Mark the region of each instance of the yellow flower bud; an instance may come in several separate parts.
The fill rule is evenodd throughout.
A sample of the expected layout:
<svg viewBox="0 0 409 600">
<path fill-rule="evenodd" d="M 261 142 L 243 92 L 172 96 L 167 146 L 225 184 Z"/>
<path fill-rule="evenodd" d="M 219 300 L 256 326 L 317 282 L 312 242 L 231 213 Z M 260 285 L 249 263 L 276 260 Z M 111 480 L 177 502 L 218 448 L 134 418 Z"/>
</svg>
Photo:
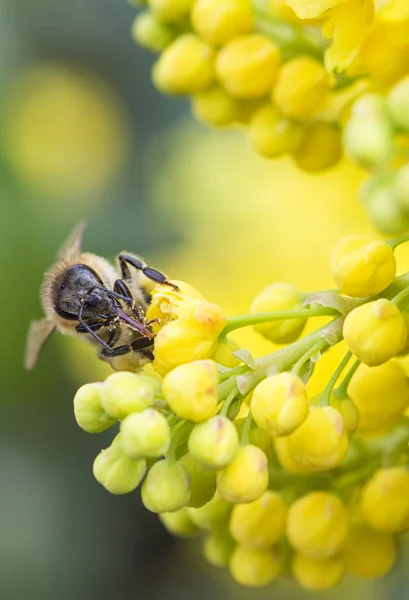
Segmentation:
<svg viewBox="0 0 409 600">
<path fill-rule="evenodd" d="M 254 501 L 246 504 L 242 504 L 234 506 L 230 518 L 229 529 L 232 536 L 236 542 L 248 548 L 268 548 L 278 541 L 284 532 L 287 513 L 287 509 L 279 495 L 272 491 L 266 490 L 261 497 Z"/>
<path fill-rule="evenodd" d="M 145 460 L 133 460 L 127 457 L 123 451 L 120 441 L 117 436 L 111 446 L 101 452 L 96 458 L 93 465 L 93 473 L 96 480 L 108 490 L 111 494 L 124 494 L 129 493 L 137 487 L 145 475 L 147 466 Z"/>
<path fill-rule="evenodd" d="M 197 0 L 194 4 L 191 16 L 191 21 L 194 29 L 205 41 L 212 45 L 217 46 L 223 45 L 240 35 L 249 32 L 253 29 L 253 14 L 251 0 Z"/>
<path fill-rule="evenodd" d="M 204 360 L 183 364 L 177 367 L 165 376 L 162 387 L 163 394 L 172 411 L 181 418 L 199 422 L 207 420 L 216 413 L 218 405 L 218 390 L 219 374 L 215 363 L 210 360 Z"/>
<path fill-rule="evenodd" d="M 333 166 L 340 160 L 342 153 L 341 135 L 339 128 L 335 125 L 330 123 L 317 121 L 309 123 L 305 126 L 303 138 L 301 144 L 293 151 L 293 156 L 298 167 L 308 172 L 316 172 L 328 169 Z"/>
<path fill-rule="evenodd" d="M 362 509 L 362 513 L 368 524 L 376 530 L 386 533 L 400 533 L 409 528 L 409 471 L 403 465 L 377 471 L 365 485 L 362 490 L 361 505 Z"/>
<path fill-rule="evenodd" d="M 250 429 L 248 437 L 249 437 L 249 442 L 255 446 L 261 449 L 267 457 L 270 456 L 272 449 L 272 439 L 268 432 L 264 430 L 257 426 L 252 426 Z M 239 436 L 241 436 L 246 418 L 249 412 L 249 409 L 246 403 L 244 402 L 238 415 L 234 422 L 236 428 Z"/>
<path fill-rule="evenodd" d="M 161 329 L 155 338 L 154 349 L 155 360 L 154 365 L 155 370 L 163 376 L 170 370 L 189 362 L 207 358 L 214 354 L 217 344 L 217 339 L 211 340 L 202 338 L 181 327 L 178 321 L 174 321 L 169 323 Z"/>
<path fill-rule="evenodd" d="M 257 385 L 253 392 L 251 403 L 251 411 L 254 419 L 261 428 L 268 431 L 273 435 L 278 436 L 284 436 L 290 434 L 304 422 L 308 415 L 308 402 L 304 384 L 300 378 L 288 372 L 284 372 L 268 377 Z"/>
<path fill-rule="evenodd" d="M 105 430 L 115 423 L 115 419 L 109 416 L 101 406 L 102 396 L 102 389 L 104 384 L 99 382 L 84 385 L 79 388 L 74 398 L 74 412 L 75 418 L 79 426 L 88 433 L 98 433 Z"/>
<path fill-rule="evenodd" d="M 241 446 L 232 462 L 222 470 L 218 472 L 217 479 L 217 488 L 220 495 L 232 503 L 246 503 L 251 502 L 259 498 L 264 492 L 268 485 L 268 465 L 266 455 L 257 447 L 253 445 Z"/>
<path fill-rule="evenodd" d="M 367 303 L 352 310 L 347 316 L 344 322 L 343 331 L 344 338 L 350 348 L 361 362 L 369 366 L 377 366 L 395 356 L 405 347 L 407 339 L 407 330 L 405 320 L 397 307 L 389 300 L 383 298 Z"/>
<path fill-rule="evenodd" d="M 254 33 L 238 37 L 223 47 L 219 52 L 216 59 L 216 73 L 219 81 L 228 93 L 237 98 L 256 98 L 261 97 L 269 92 L 274 82 L 280 61 L 280 54 L 278 46 L 268 37 L 261 34 Z"/>
<path fill-rule="evenodd" d="M 347 541 L 349 520 L 346 508 L 338 497 L 328 492 L 310 492 L 292 504 L 288 512 L 287 529 L 288 538 L 294 549 L 306 556 L 319 559 L 328 558 L 337 554 Z"/>
<path fill-rule="evenodd" d="M 300 427 L 288 437 L 288 450 L 294 461 L 301 465 L 318 471 L 331 469 L 341 464 L 346 456 L 348 448 L 348 438 L 342 417 L 338 411 L 328 405 L 323 407 L 311 407 L 308 417 Z"/>
<path fill-rule="evenodd" d="M 168 512 L 160 514 L 159 518 L 167 530 L 174 535 L 181 537 L 189 537 L 195 535 L 199 532 L 199 528 L 193 523 L 189 516 L 188 509 L 184 507 L 174 512 Z"/>
<path fill-rule="evenodd" d="M 190 10 L 195 0 L 148 0 L 149 6 L 156 17 L 160 20 L 165 22 L 176 23 L 182 22 L 188 18 Z"/>
<path fill-rule="evenodd" d="M 212 84 L 214 77 L 214 50 L 194 34 L 187 33 L 180 36 L 164 50 L 157 62 L 155 64 L 152 72 L 154 84 L 164 93 L 180 95 L 187 94 L 192 94 Z"/>
<path fill-rule="evenodd" d="M 288 443 L 288 437 L 283 437 L 281 438 L 274 438 L 273 442 L 276 453 L 280 463 L 283 468 L 287 471 L 291 473 L 298 474 L 307 474 L 313 472 L 314 470 L 296 462 L 291 455 L 289 450 Z"/>
<path fill-rule="evenodd" d="M 222 341 L 218 342 L 215 350 L 211 358 L 217 363 L 225 367 L 232 368 L 238 366 L 240 363 L 239 359 L 232 353 L 239 349 L 239 347 L 234 341 L 228 338 L 224 338 Z"/>
<path fill-rule="evenodd" d="M 409 403 L 409 388 L 404 370 L 397 362 L 389 361 L 380 366 L 374 367 L 360 366 L 348 385 L 348 393 L 358 409 L 360 417 L 359 428 L 364 431 L 374 431 L 392 426 L 402 414 Z"/>
<path fill-rule="evenodd" d="M 267 158 L 272 158 L 280 156 L 284 153 L 294 151 L 302 141 L 303 132 L 301 128 L 296 124 L 282 117 L 271 104 L 267 104 L 256 110 L 250 120 L 249 137 L 254 150 L 259 154 Z"/>
<path fill-rule="evenodd" d="M 237 546 L 233 552 L 230 561 L 230 572 L 235 581 L 241 585 L 249 587 L 262 587 L 267 585 L 278 577 L 282 570 L 282 559 L 277 549 L 249 549 L 242 546 Z"/>
<path fill-rule="evenodd" d="M 353 401 L 349 398 L 337 398 L 332 396 L 330 404 L 335 409 L 340 413 L 343 419 L 345 428 L 349 435 L 354 433 L 357 429 L 359 425 L 360 421 L 360 415 L 357 407 Z"/>
<path fill-rule="evenodd" d="M 178 286 L 177 290 L 168 285 L 158 284 L 152 289 L 151 294 L 152 298 L 146 314 L 147 320 L 154 321 L 158 321 L 152 323 L 152 329 L 155 334 L 159 332 L 162 327 L 168 322 L 178 318 L 178 313 L 182 304 L 193 299 L 205 300 L 203 296 L 192 286 L 182 281 L 175 280 L 171 282 Z"/>
<path fill-rule="evenodd" d="M 283 64 L 278 72 L 277 79 L 272 94 L 272 99 L 279 110 L 284 116 L 291 119 L 304 121 L 314 115 L 323 103 L 329 91 L 329 77 L 324 65 L 310 57 L 304 56 L 299 56 Z"/>
<path fill-rule="evenodd" d="M 302 305 L 299 291 L 292 285 L 287 283 L 277 282 L 265 288 L 253 301 L 250 307 L 250 313 L 258 313 L 300 309 Z M 278 343 L 289 343 L 297 339 L 304 327 L 306 319 L 289 319 L 254 325 L 255 329 L 265 337 L 271 341 Z"/>
<path fill-rule="evenodd" d="M 295 552 L 292 563 L 292 571 L 295 578 L 301 586 L 309 590 L 326 590 L 335 587 L 341 580 L 345 571 L 345 566 L 342 557 L 337 556 L 321 559 L 311 558 Z"/>
<path fill-rule="evenodd" d="M 195 117 L 200 121 L 210 126 L 221 127 L 230 125 L 240 120 L 242 113 L 242 107 L 240 101 L 234 98 L 221 88 L 216 85 L 201 91 L 194 95 L 192 102 L 192 109 Z"/>
<path fill-rule="evenodd" d="M 152 378 L 147 376 L 124 371 L 114 373 L 106 379 L 101 390 L 101 404 L 103 409 L 112 417 L 121 420 L 131 413 L 141 411 L 153 405 L 160 391 L 160 386 L 159 382 Z"/>
<path fill-rule="evenodd" d="M 375 579 L 383 577 L 392 569 L 397 560 L 397 548 L 394 536 L 378 532 L 366 525 L 361 523 L 353 523 L 350 528 L 348 540 L 344 548 L 343 554 L 346 568 L 347 571 L 359 577 L 370 579 Z"/>
<path fill-rule="evenodd" d="M 205 540 L 203 549 L 206 560 L 215 567 L 227 567 L 229 563 L 231 556 L 235 546 L 235 542 L 227 531 L 222 530 L 220 531 L 215 531 L 207 535 Z"/>
<path fill-rule="evenodd" d="M 332 276 L 342 292 L 350 296 L 358 298 L 377 295 L 391 284 L 396 275 L 396 261 L 391 246 L 371 235 L 350 235 L 341 239 L 332 250 L 330 267 Z"/>
<path fill-rule="evenodd" d="M 226 526 L 232 509 L 232 504 L 223 498 L 216 492 L 215 496 L 206 504 L 198 508 L 189 508 L 187 509 L 189 516 L 195 525 L 201 529 L 206 530 L 218 530 Z"/>
</svg>

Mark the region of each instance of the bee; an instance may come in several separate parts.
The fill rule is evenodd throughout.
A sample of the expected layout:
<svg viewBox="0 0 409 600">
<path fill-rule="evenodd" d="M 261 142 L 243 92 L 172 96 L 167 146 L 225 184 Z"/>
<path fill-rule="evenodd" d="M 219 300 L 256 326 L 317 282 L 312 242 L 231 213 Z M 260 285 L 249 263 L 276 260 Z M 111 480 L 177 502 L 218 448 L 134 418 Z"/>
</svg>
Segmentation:
<svg viewBox="0 0 409 600">
<path fill-rule="evenodd" d="M 42 304 L 45 314 L 44 318 L 32 322 L 28 331 L 25 362 L 26 369 L 30 370 L 34 367 L 47 340 L 54 331 L 76 336 L 89 342 L 97 348 L 101 359 L 106 361 L 116 370 L 140 370 L 145 363 L 153 360 L 153 347 L 154 335 L 145 316 L 147 308 L 151 300 L 151 291 L 156 283 L 168 285 L 177 290 L 177 286 L 171 283 L 163 273 L 149 267 L 137 256 L 127 252 L 121 252 L 117 257 L 117 266 L 115 267 L 102 257 L 81 251 L 82 240 L 86 223 L 81 223 L 72 233 L 63 245 L 58 254 L 58 260 L 45 275 L 41 291 Z"/>
</svg>

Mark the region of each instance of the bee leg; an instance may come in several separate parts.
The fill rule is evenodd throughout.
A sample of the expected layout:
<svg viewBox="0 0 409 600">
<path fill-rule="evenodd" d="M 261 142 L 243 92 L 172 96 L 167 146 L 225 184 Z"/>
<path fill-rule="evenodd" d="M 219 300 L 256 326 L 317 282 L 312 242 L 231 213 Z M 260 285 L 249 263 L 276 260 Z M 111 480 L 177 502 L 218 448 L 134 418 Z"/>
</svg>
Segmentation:
<svg viewBox="0 0 409 600">
<path fill-rule="evenodd" d="M 113 357 L 123 355 L 128 353 L 132 351 L 136 351 L 144 349 L 152 346 L 152 340 L 148 338 L 142 337 L 136 340 L 129 345 L 123 345 L 115 348 L 111 348 L 102 350 L 101 355 L 105 357 Z"/>
<path fill-rule="evenodd" d="M 128 254 L 121 254 L 117 256 L 119 261 L 123 279 L 130 279 L 131 276 L 128 265 L 132 266 L 136 269 L 142 271 L 144 275 L 153 281 L 159 283 L 173 287 L 177 291 L 179 290 L 178 286 L 170 282 L 164 274 L 156 270 L 149 267 L 144 263 L 140 260 Z"/>
<path fill-rule="evenodd" d="M 80 324 L 76 326 L 76 331 L 79 333 L 85 333 L 89 332 L 89 328 L 93 330 L 91 331 L 96 331 L 100 329 L 103 325 L 103 323 L 95 323 L 85 326 L 84 324 Z"/>
<path fill-rule="evenodd" d="M 114 292 L 121 295 L 123 298 L 129 300 L 131 303 L 133 299 L 132 295 L 128 287 L 125 283 L 125 282 L 120 279 L 119 279 L 114 282 Z"/>
<path fill-rule="evenodd" d="M 79 318 L 79 324 L 80 325 L 76 326 L 76 331 L 80 333 L 88 333 L 97 341 L 103 346 L 105 350 L 110 351 L 111 349 L 109 345 L 101 338 L 94 332 L 93 327 L 92 325 L 89 325 L 83 321 Z"/>
</svg>

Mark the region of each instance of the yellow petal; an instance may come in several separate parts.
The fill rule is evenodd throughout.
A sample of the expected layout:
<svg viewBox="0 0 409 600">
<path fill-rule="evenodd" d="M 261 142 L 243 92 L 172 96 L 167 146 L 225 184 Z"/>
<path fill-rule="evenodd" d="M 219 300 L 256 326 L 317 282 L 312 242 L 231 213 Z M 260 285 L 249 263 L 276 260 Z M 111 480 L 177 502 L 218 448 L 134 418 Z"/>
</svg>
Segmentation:
<svg viewBox="0 0 409 600">
<path fill-rule="evenodd" d="M 345 0 L 286 0 L 285 4 L 294 10 L 297 16 L 302 19 L 307 19 L 314 18 L 320 15 L 326 11 L 340 4 L 345 3 Z"/>
</svg>

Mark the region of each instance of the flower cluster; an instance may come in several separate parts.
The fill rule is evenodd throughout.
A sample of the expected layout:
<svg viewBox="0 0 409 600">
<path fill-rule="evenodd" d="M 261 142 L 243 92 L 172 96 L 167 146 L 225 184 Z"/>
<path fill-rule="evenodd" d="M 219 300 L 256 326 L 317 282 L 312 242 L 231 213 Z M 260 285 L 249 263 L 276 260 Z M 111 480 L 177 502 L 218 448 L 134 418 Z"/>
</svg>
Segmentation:
<svg viewBox="0 0 409 600">
<path fill-rule="evenodd" d="M 320 590 L 336 586 L 347 572 L 366 578 L 386 576 L 397 560 L 396 536 L 409 528 L 409 421 L 405 415 L 409 402 L 409 386 L 399 355 L 408 352 L 406 303 L 409 299 L 409 273 L 397 277 L 394 250 L 403 240 L 384 241 L 368 235 L 351 235 L 339 241 L 333 249 L 329 265 L 338 290 L 304 295 L 289 284 L 273 283 L 254 299 L 249 314 L 225 319 L 220 308 L 204 299 L 193 287 L 178 281 L 178 290 L 162 284 L 154 289 L 148 315 L 155 329 L 155 374 L 123 372 L 112 373 L 105 381 L 82 386 L 73 399 L 77 424 L 89 433 L 99 433 L 119 422 L 119 431 L 111 444 L 94 459 L 94 476 L 112 494 L 130 493 L 141 484 L 141 500 L 148 510 L 158 514 L 165 527 L 176 536 L 187 537 L 202 533 L 204 557 L 216 567 L 228 567 L 233 578 L 243 586 L 260 587 L 290 573 L 305 589 Z M 318 396 L 311 397 L 308 384 L 318 360 L 343 339 L 349 350 Z M 282 348 L 256 359 L 245 349 L 235 350 L 228 336 L 236 329 L 251 325 Z M 306 320 L 327 316 L 329 323 L 300 338 Z M 344 374 L 354 354 L 356 359 Z"/>
<path fill-rule="evenodd" d="M 395 156 L 392 129 L 396 128 L 398 147 L 404 151 L 408 142 L 400 134 L 407 133 L 408 84 L 402 84 L 390 92 L 388 101 L 392 123 L 388 123 L 382 103 L 391 87 L 409 73 L 407 57 L 409 50 L 409 11 L 405 0 L 309 0 L 148 0 L 146 8 L 137 16 L 133 26 L 134 39 L 139 45 L 161 54 L 153 67 L 153 80 L 157 88 L 166 94 L 191 96 L 193 113 L 201 121 L 213 127 L 246 126 L 251 144 L 257 153 L 269 159 L 289 154 L 301 169 L 314 172 L 329 168 L 340 160 L 343 149 L 361 164 L 381 167 L 382 174 L 370 188 L 369 212 L 376 223 L 389 234 L 409 227 L 407 181 L 407 170 L 399 178 L 398 205 L 389 199 L 393 194 L 384 166 Z M 351 108 L 355 100 L 367 92 L 379 92 L 379 103 L 369 108 L 366 101 Z M 362 111 L 371 113 L 366 120 L 361 118 Z"/>
</svg>

